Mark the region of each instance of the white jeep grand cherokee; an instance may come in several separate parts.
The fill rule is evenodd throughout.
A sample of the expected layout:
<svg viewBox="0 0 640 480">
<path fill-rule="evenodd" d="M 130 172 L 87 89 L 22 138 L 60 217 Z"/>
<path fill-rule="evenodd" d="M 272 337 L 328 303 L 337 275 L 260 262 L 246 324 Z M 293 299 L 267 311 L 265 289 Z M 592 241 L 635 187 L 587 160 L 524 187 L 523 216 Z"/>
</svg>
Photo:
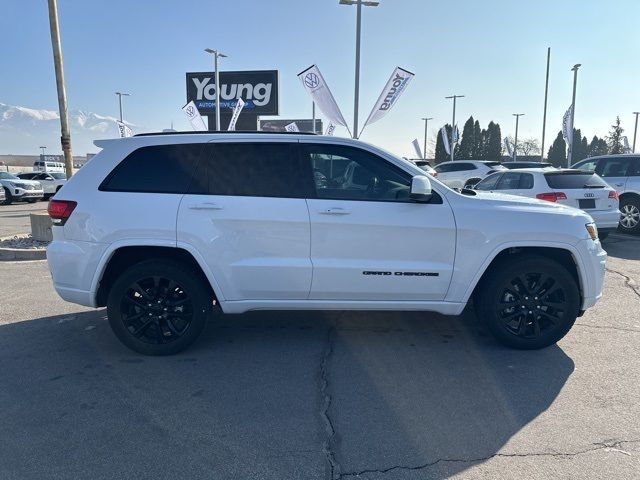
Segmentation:
<svg viewBox="0 0 640 480">
<path fill-rule="evenodd" d="M 354 140 L 301 134 L 203 133 L 146 135 L 95 142 L 104 150 L 73 176 L 48 207 L 55 224 L 47 256 L 55 287 L 64 300 L 92 307 L 106 306 L 110 323 L 119 340 L 137 352 L 156 355 L 176 353 L 197 340 L 215 307 L 228 314 L 260 309 L 309 309 L 423 310 L 458 316 L 472 297 L 479 317 L 500 341 L 515 348 L 536 349 L 555 343 L 567 333 L 578 316 L 601 296 L 606 257 L 590 215 L 579 210 L 539 200 L 497 194 L 453 191 L 414 165 L 373 146 Z"/>
</svg>

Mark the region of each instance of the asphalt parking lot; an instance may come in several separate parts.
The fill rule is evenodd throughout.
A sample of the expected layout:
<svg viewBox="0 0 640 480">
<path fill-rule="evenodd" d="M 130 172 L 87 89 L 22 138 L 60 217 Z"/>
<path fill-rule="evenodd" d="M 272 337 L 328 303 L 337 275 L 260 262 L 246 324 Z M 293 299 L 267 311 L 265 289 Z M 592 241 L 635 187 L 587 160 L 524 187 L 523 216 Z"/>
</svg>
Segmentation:
<svg viewBox="0 0 640 480">
<path fill-rule="evenodd" d="M 80 478 L 138 479 L 326 479 L 522 478 L 629 479 L 640 475 L 640 238 L 613 234 L 604 244 L 610 255 L 603 299 L 583 316 L 559 345 L 533 352 L 512 351 L 497 344 L 478 323 L 471 309 L 459 318 L 425 313 L 259 312 L 217 319 L 193 348 L 175 357 L 151 358 L 131 353 L 116 340 L 107 323 L 105 310 L 90 310 L 62 302 L 53 290 L 45 262 L 0 262 L 0 479 Z M 22 204 L 0 208 L 1 236 L 7 236 L 7 218 L 18 221 L 25 210 Z"/>
<path fill-rule="evenodd" d="M 30 218 L 28 214 L 38 212 L 46 212 L 48 203 L 44 201 L 40 201 L 35 203 L 28 203 L 24 202 L 14 203 L 10 205 L 0 205 L 0 238 L 8 237 L 16 235 L 30 232 Z"/>
</svg>

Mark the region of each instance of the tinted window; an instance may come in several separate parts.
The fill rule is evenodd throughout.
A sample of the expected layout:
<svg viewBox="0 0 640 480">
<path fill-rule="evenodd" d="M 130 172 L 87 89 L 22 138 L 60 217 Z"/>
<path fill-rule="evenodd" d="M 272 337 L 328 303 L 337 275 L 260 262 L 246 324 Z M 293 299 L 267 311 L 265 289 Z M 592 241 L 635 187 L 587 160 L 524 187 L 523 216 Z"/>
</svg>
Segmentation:
<svg viewBox="0 0 640 480">
<path fill-rule="evenodd" d="M 178 144 L 174 145 L 162 145 L 143 147 L 134 151 L 125 158 L 102 183 L 99 190 L 110 191 L 144 192 L 165 193 L 186 193 L 195 174 L 202 149 L 202 144 Z"/>
<path fill-rule="evenodd" d="M 311 166 L 317 198 L 353 200 L 407 201 L 409 196 L 411 176 L 383 159 L 369 152 L 356 148 L 331 145 L 306 145 L 301 148 L 306 162 Z"/>
<path fill-rule="evenodd" d="M 532 189 L 534 185 L 534 179 L 532 174 L 520 174 L 520 180 L 519 189 Z"/>
<path fill-rule="evenodd" d="M 600 159 L 596 172 L 603 177 L 622 177 L 627 175 L 627 171 L 631 159 L 628 157 L 613 157 L 609 158 Z"/>
<path fill-rule="evenodd" d="M 511 190 L 519 188 L 520 178 L 520 173 L 508 172 L 503 174 L 497 186 L 497 190 Z"/>
<path fill-rule="evenodd" d="M 437 165 L 433 168 L 439 173 L 442 173 L 451 172 L 453 164 L 451 163 L 445 163 Z"/>
<path fill-rule="evenodd" d="M 473 170 L 477 168 L 474 164 L 466 163 L 461 163 L 454 163 L 453 166 L 453 171 L 458 171 Z"/>
<path fill-rule="evenodd" d="M 627 175 L 630 176 L 640 176 L 640 157 L 635 157 L 637 158 L 632 158 L 630 163 L 629 168 Z"/>
<path fill-rule="evenodd" d="M 208 178 L 208 193 L 212 195 L 223 195 L 269 197 L 304 198 L 312 194 L 311 183 L 300 159 L 297 154 L 296 144 L 281 143 L 210 143 L 205 145 L 205 156 L 203 176 Z M 191 193 L 202 193 L 199 186 L 200 182 L 196 181 Z"/>
<path fill-rule="evenodd" d="M 488 167 L 492 167 L 499 166 L 502 164 L 500 162 L 496 161 L 487 161 L 483 163 Z M 475 169 L 475 166 L 474 167 Z"/>
<path fill-rule="evenodd" d="M 608 186 L 606 182 L 601 179 L 598 175 L 586 172 L 575 172 L 566 171 L 562 172 L 546 173 L 545 177 L 549 187 L 556 189 L 571 189 L 594 188 L 604 188 Z"/>
<path fill-rule="evenodd" d="M 495 189 L 497 183 L 501 177 L 502 173 L 495 173 L 497 174 L 492 174 L 486 177 L 477 184 L 473 189 L 484 191 L 492 190 Z"/>
<path fill-rule="evenodd" d="M 572 168 L 576 168 L 585 171 L 594 172 L 596 168 L 597 160 L 598 159 L 588 159 L 574 165 Z"/>
<path fill-rule="evenodd" d="M 66 180 L 66 174 L 64 173 L 59 173 L 53 172 L 55 173 L 50 173 L 50 177 L 51 176 L 56 179 L 60 180 L 61 179 Z"/>
</svg>

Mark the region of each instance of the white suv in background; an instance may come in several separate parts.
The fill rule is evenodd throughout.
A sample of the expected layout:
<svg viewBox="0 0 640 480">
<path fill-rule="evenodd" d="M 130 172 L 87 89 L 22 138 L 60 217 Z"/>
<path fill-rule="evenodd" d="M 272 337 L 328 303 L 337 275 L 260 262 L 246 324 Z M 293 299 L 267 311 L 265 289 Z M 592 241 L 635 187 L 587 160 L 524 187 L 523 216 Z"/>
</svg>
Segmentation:
<svg viewBox="0 0 640 480">
<path fill-rule="evenodd" d="M 600 238 L 604 239 L 608 234 L 617 229 L 620 215 L 618 193 L 605 182 L 596 174 L 579 170 L 533 169 L 517 169 L 493 174 L 480 181 L 474 188 L 478 191 L 487 191 L 536 198 L 569 206 L 583 210 L 593 218 L 598 228 Z"/>
<path fill-rule="evenodd" d="M 65 173 L 59 172 L 44 173 L 42 172 L 25 172 L 17 175 L 20 179 L 27 180 L 34 180 L 39 182 L 42 186 L 44 193 L 44 198 L 47 199 L 56 194 L 66 182 L 67 177 Z"/>
<path fill-rule="evenodd" d="M 437 178 L 451 188 L 468 188 L 473 186 L 487 175 L 498 171 L 507 170 L 497 161 L 459 160 L 443 162 L 434 167 L 438 175 Z"/>
<path fill-rule="evenodd" d="M 577 317 L 601 297 L 606 257 L 591 218 L 579 210 L 539 200 L 470 191 L 458 194 L 417 167 L 374 146 L 350 139 L 299 134 L 202 132 L 183 134 L 149 134 L 95 143 L 104 150 L 72 177 L 48 207 L 55 226 L 47 257 L 55 288 L 64 300 L 92 307 L 107 307 L 109 322 L 120 341 L 137 352 L 156 355 L 176 353 L 197 340 L 214 308 L 228 314 L 267 309 L 326 310 L 423 310 L 458 316 L 473 296 L 477 315 L 503 344 L 531 350 L 553 344 L 567 333 Z M 345 172 L 353 170 L 358 165 L 355 181 L 345 182 Z"/>
</svg>

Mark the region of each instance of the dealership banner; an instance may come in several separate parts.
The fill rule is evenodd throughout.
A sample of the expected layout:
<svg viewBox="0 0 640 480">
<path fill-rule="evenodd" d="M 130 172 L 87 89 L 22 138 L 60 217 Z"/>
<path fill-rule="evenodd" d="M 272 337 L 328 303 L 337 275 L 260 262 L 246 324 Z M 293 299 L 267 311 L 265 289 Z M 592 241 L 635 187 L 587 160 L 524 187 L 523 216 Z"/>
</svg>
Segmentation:
<svg viewBox="0 0 640 480">
<path fill-rule="evenodd" d="M 235 107 L 234 108 L 231 120 L 230 121 L 228 129 L 230 131 L 235 131 L 235 128 L 237 120 L 245 104 L 245 102 L 240 98 L 237 102 Z"/>
<path fill-rule="evenodd" d="M 417 139 L 414 139 L 412 143 L 413 146 L 416 154 L 417 154 L 417 158 L 422 159 L 426 158 L 423 156 L 419 142 Z"/>
<path fill-rule="evenodd" d="M 505 137 L 504 140 L 504 144 L 507 151 L 509 157 L 513 158 L 513 150 L 511 145 L 507 137 Z"/>
<path fill-rule="evenodd" d="M 624 152 L 622 153 L 632 153 L 632 150 L 629 144 L 628 137 L 626 136 L 622 136 L 622 139 L 624 147 Z"/>
<path fill-rule="evenodd" d="M 219 76 L 220 86 L 220 108 L 228 113 L 235 108 L 237 100 L 241 99 L 245 102 L 244 109 L 245 115 L 279 115 L 278 90 L 278 70 L 257 70 L 255 71 L 234 71 L 220 72 Z M 217 96 L 215 81 L 215 72 L 192 72 L 186 74 L 187 102 L 193 101 L 201 114 L 206 115 L 215 115 Z"/>
<path fill-rule="evenodd" d="M 296 123 L 294 122 L 291 123 L 286 125 L 285 126 L 285 130 L 288 132 L 300 132 L 300 131 Z"/>
<path fill-rule="evenodd" d="M 119 132 L 120 138 L 132 137 L 133 135 L 132 130 L 124 123 L 120 121 L 116 120 L 117 127 Z"/>
<path fill-rule="evenodd" d="M 298 76 L 304 88 L 310 95 L 320 110 L 333 124 L 342 125 L 348 128 L 343 116 L 329 88 L 316 65 L 313 65 L 302 72 Z"/>
<path fill-rule="evenodd" d="M 329 122 L 328 126 L 325 132 L 325 135 L 328 136 L 333 136 L 335 131 L 336 125 L 335 125 L 331 122 Z"/>
<path fill-rule="evenodd" d="M 206 131 L 207 127 L 203 119 L 200 114 L 198 109 L 193 101 L 191 101 L 182 108 L 191 124 L 194 131 Z"/>
<path fill-rule="evenodd" d="M 363 126 L 363 130 L 368 125 L 373 123 L 386 115 L 401 95 L 413 77 L 414 74 L 397 66 L 392 74 Z"/>
<path fill-rule="evenodd" d="M 451 151 L 450 152 L 450 148 L 446 126 L 443 126 L 440 131 L 443 143 L 443 145 L 447 154 L 450 155 Z"/>
<path fill-rule="evenodd" d="M 563 117 L 562 131 L 563 137 L 565 141 L 569 146 L 570 149 L 572 144 L 573 138 L 573 132 L 572 117 L 573 105 L 571 105 L 565 113 Z"/>
</svg>

